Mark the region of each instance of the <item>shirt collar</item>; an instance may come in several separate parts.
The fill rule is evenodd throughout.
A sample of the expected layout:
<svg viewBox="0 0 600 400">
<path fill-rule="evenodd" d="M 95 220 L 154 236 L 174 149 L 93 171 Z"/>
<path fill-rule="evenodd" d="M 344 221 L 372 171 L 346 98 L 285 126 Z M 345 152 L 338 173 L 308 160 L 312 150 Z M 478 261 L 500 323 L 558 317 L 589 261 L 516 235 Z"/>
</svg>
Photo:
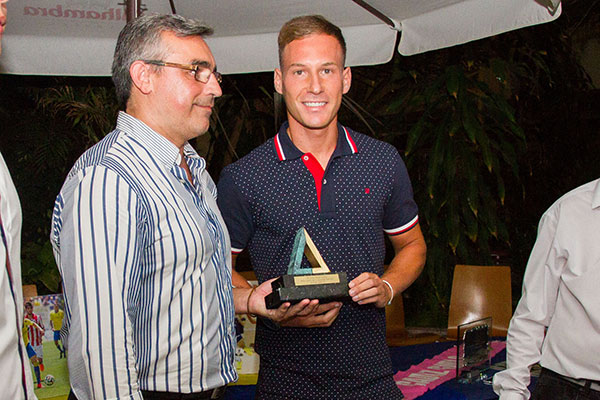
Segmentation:
<svg viewBox="0 0 600 400">
<path fill-rule="evenodd" d="M 274 144 L 278 159 L 281 161 L 299 158 L 304 154 L 292 142 L 287 133 L 289 124 L 286 120 L 282 125 L 278 133 L 274 138 Z M 352 131 L 337 123 L 338 133 L 337 143 L 332 158 L 345 155 L 349 155 L 357 153 L 358 149 L 351 135 Z"/>
<path fill-rule="evenodd" d="M 599 178 L 596 182 L 596 184 L 592 199 L 592 208 L 595 208 L 593 209 L 600 207 L 600 180 Z"/>
<path fill-rule="evenodd" d="M 142 121 L 120 110 L 117 120 L 117 128 L 137 141 L 142 145 L 169 169 L 174 165 L 180 165 L 181 161 L 181 156 L 178 147 L 163 136 L 152 129 Z M 203 160 L 188 142 L 184 146 L 183 152 L 186 157 Z"/>
</svg>

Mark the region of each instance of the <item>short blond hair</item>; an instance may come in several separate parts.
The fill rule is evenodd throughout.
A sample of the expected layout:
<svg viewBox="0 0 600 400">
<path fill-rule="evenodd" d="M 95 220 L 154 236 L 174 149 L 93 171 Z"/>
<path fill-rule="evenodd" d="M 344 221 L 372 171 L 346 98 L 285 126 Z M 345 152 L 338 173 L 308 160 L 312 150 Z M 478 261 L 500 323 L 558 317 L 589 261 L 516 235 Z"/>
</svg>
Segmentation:
<svg viewBox="0 0 600 400">
<path fill-rule="evenodd" d="M 293 41 L 299 39 L 315 34 L 325 34 L 334 37 L 339 43 L 343 52 L 343 61 L 345 66 L 346 52 L 346 43 L 340 28 L 335 25 L 320 15 L 306 15 L 293 18 L 284 24 L 281 29 L 278 36 L 279 58 L 280 67 L 282 64 L 282 55 L 286 46 Z"/>
</svg>

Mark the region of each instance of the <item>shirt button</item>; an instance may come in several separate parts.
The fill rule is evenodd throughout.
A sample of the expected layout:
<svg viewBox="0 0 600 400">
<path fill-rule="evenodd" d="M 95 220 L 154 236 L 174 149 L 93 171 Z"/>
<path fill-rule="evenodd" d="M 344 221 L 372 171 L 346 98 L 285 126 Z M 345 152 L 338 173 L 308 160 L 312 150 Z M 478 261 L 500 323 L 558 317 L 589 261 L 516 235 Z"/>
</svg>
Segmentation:
<svg viewBox="0 0 600 400">
<path fill-rule="evenodd" d="M 323 184 L 327 184 L 327 180 L 325 178 L 323 181 Z"/>
<path fill-rule="evenodd" d="M 309 160 L 309 156 L 306 155 L 302 158 L 306 161 L 308 161 Z"/>
</svg>

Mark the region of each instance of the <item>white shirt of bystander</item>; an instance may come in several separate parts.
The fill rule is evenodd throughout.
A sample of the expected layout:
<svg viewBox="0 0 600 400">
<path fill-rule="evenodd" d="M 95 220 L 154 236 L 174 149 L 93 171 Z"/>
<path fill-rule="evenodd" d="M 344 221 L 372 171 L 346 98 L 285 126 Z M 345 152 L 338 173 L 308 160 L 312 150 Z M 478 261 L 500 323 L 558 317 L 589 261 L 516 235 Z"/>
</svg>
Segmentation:
<svg viewBox="0 0 600 400">
<path fill-rule="evenodd" d="M 538 362 L 544 367 L 564 376 L 577 379 L 600 380 L 599 350 L 600 346 L 600 297 L 597 290 L 600 285 L 600 179 L 579 187 L 561 197 L 543 215 L 540 222 L 537 239 L 528 262 L 524 278 L 523 293 L 509 327 L 507 339 L 507 370 L 497 373 L 494 378 L 494 389 L 502 400 L 523 400 L 529 398 L 530 367 Z"/>
</svg>

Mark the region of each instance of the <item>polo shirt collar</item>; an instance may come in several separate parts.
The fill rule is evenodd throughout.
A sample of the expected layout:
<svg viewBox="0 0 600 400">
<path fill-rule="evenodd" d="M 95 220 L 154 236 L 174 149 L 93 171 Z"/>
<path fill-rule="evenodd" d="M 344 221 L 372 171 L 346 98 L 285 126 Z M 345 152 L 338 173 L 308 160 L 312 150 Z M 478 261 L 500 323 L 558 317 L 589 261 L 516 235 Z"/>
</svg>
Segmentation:
<svg viewBox="0 0 600 400">
<path fill-rule="evenodd" d="M 175 165 L 180 165 L 181 161 L 181 156 L 179 150 L 175 145 L 162 135 L 152 129 L 142 121 L 120 110 L 117 121 L 117 128 L 137 141 L 144 147 L 159 161 L 169 169 Z M 186 157 L 197 159 L 201 162 L 204 161 L 189 143 L 185 143 L 183 151 Z"/>
<path fill-rule="evenodd" d="M 280 161 L 296 159 L 301 157 L 304 153 L 299 150 L 292 142 L 287 133 L 289 124 L 286 120 L 282 125 L 278 133 L 274 138 L 274 144 L 277 156 Z M 337 125 L 338 133 L 337 143 L 332 158 L 340 156 L 349 155 L 357 153 L 358 149 L 352 137 L 349 129 L 338 123 Z"/>
</svg>

